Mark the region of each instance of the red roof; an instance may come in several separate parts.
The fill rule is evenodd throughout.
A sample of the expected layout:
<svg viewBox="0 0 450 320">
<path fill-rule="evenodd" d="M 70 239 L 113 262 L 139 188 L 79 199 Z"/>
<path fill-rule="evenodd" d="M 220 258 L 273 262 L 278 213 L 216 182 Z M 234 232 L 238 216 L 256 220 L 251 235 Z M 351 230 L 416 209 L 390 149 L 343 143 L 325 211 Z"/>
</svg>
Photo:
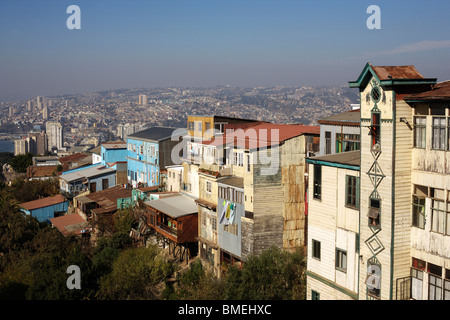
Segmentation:
<svg viewBox="0 0 450 320">
<path fill-rule="evenodd" d="M 51 223 L 64 235 L 71 234 L 81 234 L 83 230 L 85 230 L 89 223 L 79 214 L 75 213 L 76 214 L 70 214 L 50 219 Z"/>
<path fill-rule="evenodd" d="M 372 66 L 373 71 L 375 72 L 380 81 L 384 80 L 397 79 L 425 79 L 417 70 L 413 65 L 408 65 L 406 66 Z"/>
<path fill-rule="evenodd" d="M 21 207 L 27 210 L 32 210 L 46 207 L 61 203 L 67 201 L 61 194 L 58 194 L 58 195 L 50 197 L 43 198 L 36 200 L 20 204 L 20 208 Z"/>
<path fill-rule="evenodd" d="M 228 131 L 222 136 L 216 138 L 208 144 L 217 146 L 225 144 L 231 144 L 249 149 L 259 148 L 277 145 L 284 141 L 305 134 L 309 134 L 320 135 L 320 126 L 307 126 L 300 124 L 282 124 L 262 123 L 248 128 L 247 128 Z"/>
<path fill-rule="evenodd" d="M 46 177 L 57 176 L 61 174 L 61 171 L 57 172 L 57 165 L 50 165 L 48 166 L 29 166 L 27 169 L 27 178 L 33 178 Z"/>
</svg>

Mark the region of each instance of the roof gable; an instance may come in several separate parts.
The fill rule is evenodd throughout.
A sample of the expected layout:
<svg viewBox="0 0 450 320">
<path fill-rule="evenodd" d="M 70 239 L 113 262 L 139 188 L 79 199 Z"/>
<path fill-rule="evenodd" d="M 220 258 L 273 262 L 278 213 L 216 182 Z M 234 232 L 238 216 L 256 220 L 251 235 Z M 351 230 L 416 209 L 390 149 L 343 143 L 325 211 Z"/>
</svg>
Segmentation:
<svg viewBox="0 0 450 320">
<path fill-rule="evenodd" d="M 357 80 L 348 82 L 351 88 L 357 88 L 364 89 L 373 76 L 381 86 L 394 85 L 403 85 L 426 84 L 435 84 L 437 79 L 435 78 L 424 78 L 413 65 L 399 66 L 373 66 L 368 62 L 363 69 Z"/>
</svg>

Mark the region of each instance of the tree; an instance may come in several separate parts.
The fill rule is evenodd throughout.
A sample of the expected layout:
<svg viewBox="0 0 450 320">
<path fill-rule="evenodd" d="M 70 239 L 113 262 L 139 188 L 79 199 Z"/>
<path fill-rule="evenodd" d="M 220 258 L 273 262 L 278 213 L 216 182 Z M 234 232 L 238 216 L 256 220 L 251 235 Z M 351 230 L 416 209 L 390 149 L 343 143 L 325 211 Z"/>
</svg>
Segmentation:
<svg viewBox="0 0 450 320">
<path fill-rule="evenodd" d="M 143 247 L 139 248 L 131 248 L 120 252 L 117 258 L 113 263 L 111 272 L 100 279 L 100 288 L 97 294 L 98 299 L 154 299 L 158 297 L 162 290 L 161 288 L 165 282 L 173 273 L 175 269 L 173 263 L 167 261 L 157 246 L 153 245 L 148 248 Z"/>
<path fill-rule="evenodd" d="M 306 263 L 302 254 L 298 251 L 292 253 L 273 247 L 272 247 L 258 256 L 250 256 L 245 263 L 242 269 L 234 267 L 229 268 L 224 279 L 225 283 L 225 299 L 250 300 L 286 300 L 290 299 L 301 300 L 305 298 L 305 277 L 304 272 Z"/>
<path fill-rule="evenodd" d="M 209 270 L 205 270 L 199 260 L 192 263 L 187 271 L 179 275 L 177 279 L 175 293 L 166 298 L 174 299 L 201 300 L 220 300 L 224 298 L 224 282 L 218 278 Z"/>
<path fill-rule="evenodd" d="M 33 155 L 34 154 L 28 153 L 27 154 L 14 156 L 10 162 L 10 164 L 15 172 L 21 173 L 25 173 L 27 171 L 27 167 L 32 165 L 32 161 Z"/>
</svg>

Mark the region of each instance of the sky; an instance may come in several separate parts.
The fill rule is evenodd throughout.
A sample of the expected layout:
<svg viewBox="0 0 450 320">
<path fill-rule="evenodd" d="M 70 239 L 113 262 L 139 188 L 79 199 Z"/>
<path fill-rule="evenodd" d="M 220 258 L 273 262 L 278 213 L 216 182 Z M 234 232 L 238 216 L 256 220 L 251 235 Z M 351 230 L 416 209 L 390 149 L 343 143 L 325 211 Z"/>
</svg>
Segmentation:
<svg viewBox="0 0 450 320">
<path fill-rule="evenodd" d="M 265 86 L 315 86 L 344 85 L 357 78 L 367 62 L 377 65 L 414 65 L 424 77 L 438 78 L 440 82 L 450 79 L 450 21 L 448 17 L 450 2 L 445 0 L 399 0 L 393 1 L 335 0 L 114 0 L 0 0 L 0 99 L 71 94 L 126 88 L 179 87 L 205 87 L 223 85 L 246 87 Z M 72 16 L 66 10 L 71 4 L 80 7 L 81 29 L 68 29 L 66 22 Z M 380 9 L 380 29 L 369 29 L 366 24 L 374 12 L 367 13 L 367 7 L 377 5 Z"/>
</svg>

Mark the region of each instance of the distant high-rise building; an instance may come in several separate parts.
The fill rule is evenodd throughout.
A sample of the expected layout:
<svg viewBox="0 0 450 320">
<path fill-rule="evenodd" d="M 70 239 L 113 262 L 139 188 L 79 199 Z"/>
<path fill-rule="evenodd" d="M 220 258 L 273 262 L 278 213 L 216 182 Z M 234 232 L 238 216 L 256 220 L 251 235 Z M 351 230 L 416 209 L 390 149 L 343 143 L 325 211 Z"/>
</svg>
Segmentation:
<svg viewBox="0 0 450 320">
<path fill-rule="evenodd" d="M 37 108 L 38 110 L 42 110 L 44 107 L 44 98 L 40 96 L 38 96 L 37 99 Z"/>
<path fill-rule="evenodd" d="M 9 115 L 10 117 L 14 115 L 16 111 L 15 107 L 9 107 Z"/>
<path fill-rule="evenodd" d="M 63 148 L 63 126 L 58 122 L 53 122 L 51 121 L 46 123 L 46 132 L 48 139 L 48 143 L 47 147 L 50 152 L 54 147 L 58 150 L 62 150 Z"/>
<path fill-rule="evenodd" d="M 139 95 L 139 105 L 147 105 L 147 95 Z"/>
<path fill-rule="evenodd" d="M 48 119 L 48 108 L 46 107 L 44 107 L 42 111 L 43 119 L 46 120 Z"/>
<path fill-rule="evenodd" d="M 22 139 L 20 140 L 16 140 L 14 141 L 15 145 L 15 150 L 14 154 L 15 156 L 25 154 L 28 152 L 28 143 L 26 139 Z"/>
<path fill-rule="evenodd" d="M 27 111 L 29 112 L 33 112 L 34 109 L 33 100 L 29 100 L 27 103 Z"/>
<path fill-rule="evenodd" d="M 73 107 L 74 105 L 74 101 L 72 100 L 65 100 L 66 109 L 68 107 Z"/>
</svg>

